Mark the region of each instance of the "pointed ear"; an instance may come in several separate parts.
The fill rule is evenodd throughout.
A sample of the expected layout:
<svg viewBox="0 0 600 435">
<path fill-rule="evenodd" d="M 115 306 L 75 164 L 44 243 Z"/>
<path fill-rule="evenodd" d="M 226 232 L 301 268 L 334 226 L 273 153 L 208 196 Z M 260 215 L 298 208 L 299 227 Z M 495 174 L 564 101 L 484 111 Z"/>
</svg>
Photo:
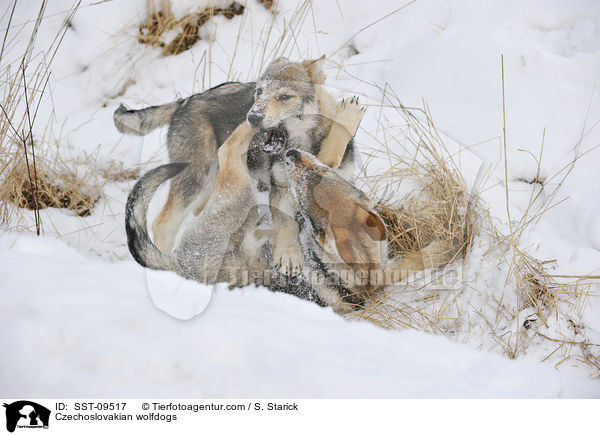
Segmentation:
<svg viewBox="0 0 600 435">
<path fill-rule="evenodd" d="M 281 69 L 284 66 L 289 64 L 290 62 L 287 58 L 283 57 L 279 57 L 274 59 L 273 59 L 261 73 L 261 77 L 277 71 Z"/>
<path fill-rule="evenodd" d="M 306 60 L 302 62 L 302 64 L 315 84 L 321 84 L 325 82 L 326 76 L 322 69 L 326 56 L 324 55 L 319 58 L 312 60 Z"/>
<path fill-rule="evenodd" d="M 290 63 L 289 59 L 285 57 L 281 56 L 282 57 L 275 58 L 270 64 L 270 65 L 274 65 L 280 63 Z"/>
<path fill-rule="evenodd" d="M 348 264 L 352 264 L 356 262 L 353 249 L 349 239 L 350 237 L 350 229 L 346 227 L 338 226 L 332 226 L 332 229 L 335 243 L 338 253 L 343 260 Z"/>
<path fill-rule="evenodd" d="M 374 240 L 381 241 L 386 239 L 386 230 L 385 225 L 383 221 L 379 215 L 372 211 L 364 208 L 359 205 L 356 210 L 356 217 L 359 224 L 361 224 L 367 234 Z"/>
</svg>

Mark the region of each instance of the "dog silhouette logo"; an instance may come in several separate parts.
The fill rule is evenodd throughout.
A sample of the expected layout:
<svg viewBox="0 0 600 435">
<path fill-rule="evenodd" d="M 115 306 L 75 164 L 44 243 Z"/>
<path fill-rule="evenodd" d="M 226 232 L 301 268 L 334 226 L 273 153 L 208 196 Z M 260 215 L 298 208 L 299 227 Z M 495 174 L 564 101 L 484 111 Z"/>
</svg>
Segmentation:
<svg viewBox="0 0 600 435">
<path fill-rule="evenodd" d="M 9 432 L 14 432 L 16 428 L 48 428 L 51 411 L 43 406 L 31 401 L 21 400 L 23 401 L 17 401 L 10 404 L 2 404 L 6 409 L 6 427 Z"/>
</svg>

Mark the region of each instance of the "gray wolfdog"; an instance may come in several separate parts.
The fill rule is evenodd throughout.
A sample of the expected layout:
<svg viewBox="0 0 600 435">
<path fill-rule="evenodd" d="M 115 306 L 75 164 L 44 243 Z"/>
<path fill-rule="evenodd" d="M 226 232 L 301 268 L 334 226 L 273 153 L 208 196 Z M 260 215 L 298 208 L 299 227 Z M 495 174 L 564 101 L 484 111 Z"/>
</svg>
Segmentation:
<svg viewBox="0 0 600 435">
<path fill-rule="evenodd" d="M 131 111 L 121 106 L 114 112 L 114 122 L 120 132 L 143 135 L 164 124 L 169 124 L 167 143 L 170 161 L 189 163 L 171 180 L 168 199 L 152 226 L 156 245 L 164 253 L 172 250 L 179 226 L 190 210 L 197 216 L 206 205 L 214 188 L 219 164 L 216 152 L 238 125 L 246 120 L 255 130 L 247 154 L 247 164 L 251 175 L 259 190 L 270 189 L 269 200 L 274 227 L 274 262 L 283 274 L 292 275 L 301 269 L 303 257 L 298 241 L 299 228 L 294 218 L 298 206 L 290 190 L 283 155 L 286 149 L 296 148 L 316 155 L 323 163 L 335 168 L 346 178 L 351 177 L 354 167 L 354 149 L 352 138 L 355 131 L 349 131 L 341 124 L 331 123 L 337 107 L 335 101 L 321 86 L 325 80 L 321 59 L 293 62 L 285 58 L 277 58 L 266 69 L 257 82 L 243 83 L 225 83 L 207 91 L 172 103 Z M 360 120 L 363 114 L 361 110 L 344 113 Z"/>
</svg>

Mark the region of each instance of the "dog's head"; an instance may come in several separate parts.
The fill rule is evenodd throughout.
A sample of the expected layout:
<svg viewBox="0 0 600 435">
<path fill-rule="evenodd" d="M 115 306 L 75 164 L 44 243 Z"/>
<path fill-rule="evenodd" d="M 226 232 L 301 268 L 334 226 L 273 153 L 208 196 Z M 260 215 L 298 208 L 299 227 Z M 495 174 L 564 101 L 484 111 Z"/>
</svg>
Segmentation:
<svg viewBox="0 0 600 435">
<path fill-rule="evenodd" d="M 370 270 L 381 268 L 387 257 L 386 229 L 382 219 L 374 209 L 372 203 L 363 192 L 345 180 L 333 170 L 320 162 L 317 158 L 306 152 L 291 148 L 285 154 L 294 193 L 300 204 L 300 211 L 312 227 L 311 231 L 314 236 L 314 241 L 322 248 L 323 252 L 329 252 L 328 259 L 333 260 L 337 259 L 349 265 L 356 265 Z M 336 251 L 333 256 L 329 246 L 334 246 Z"/>
<path fill-rule="evenodd" d="M 247 120 L 253 127 L 262 129 L 275 135 L 274 139 L 277 140 L 282 131 L 306 131 L 318 125 L 318 114 L 317 89 L 325 80 L 325 75 L 322 71 L 324 56 L 318 59 L 299 62 L 293 62 L 283 57 L 275 59 L 266 69 L 256 84 L 255 101 L 247 115 Z"/>
</svg>

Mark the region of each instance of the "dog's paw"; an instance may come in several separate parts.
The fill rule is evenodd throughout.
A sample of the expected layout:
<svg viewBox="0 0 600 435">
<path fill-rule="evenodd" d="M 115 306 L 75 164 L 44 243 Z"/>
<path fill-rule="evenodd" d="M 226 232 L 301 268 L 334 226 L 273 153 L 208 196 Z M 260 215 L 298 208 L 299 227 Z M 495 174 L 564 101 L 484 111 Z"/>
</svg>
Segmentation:
<svg viewBox="0 0 600 435">
<path fill-rule="evenodd" d="M 365 107 L 360 106 L 358 96 L 354 96 L 350 100 L 344 99 L 337 104 L 333 121 L 341 125 L 349 132 L 351 136 L 354 136 L 365 113 Z"/>
<path fill-rule="evenodd" d="M 294 244 L 290 244 L 284 247 L 275 247 L 274 258 L 274 262 L 277 269 L 281 274 L 288 276 L 294 276 L 301 273 L 303 264 L 303 256 L 300 247 Z"/>
</svg>

